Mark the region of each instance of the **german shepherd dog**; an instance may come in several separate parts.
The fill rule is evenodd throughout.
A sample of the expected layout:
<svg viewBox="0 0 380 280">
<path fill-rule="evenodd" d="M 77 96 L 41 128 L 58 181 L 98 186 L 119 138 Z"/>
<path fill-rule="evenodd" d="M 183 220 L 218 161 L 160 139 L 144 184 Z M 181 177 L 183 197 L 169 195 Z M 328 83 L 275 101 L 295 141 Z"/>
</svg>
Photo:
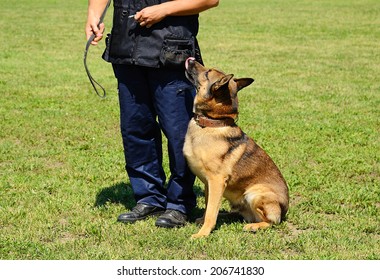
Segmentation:
<svg viewBox="0 0 380 280">
<path fill-rule="evenodd" d="M 205 192 L 206 208 L 203 217 L 196 222 L 204 223 L 198 233 L 193 235 L 192 238 L 207 237 L 215 227 L 223 195 L 230 202 L 232 212 L 237 212 L 249 223 L 244 226 L 244 230 L 255 232 L 259 229 L 264 229 L 281 222 L 287 213 L 289 200 L 287 184 L 279 170 L 267 153 L 261 148 L 239 128 L 235 122 L 238 115 L 238 91 L 251 84 L 254 80 L 250 78 L 233 78 L 232 74 L 228 75 L 218 70 L 204 67 L 193 58 L 189 58 L 186 62 L 186 75 L 196 88 L 196 94 L 194 102 L 194 116 L 190 122 L 185 139 L 184 154 L 192 171 L 205 185 Z"/>
</svg>

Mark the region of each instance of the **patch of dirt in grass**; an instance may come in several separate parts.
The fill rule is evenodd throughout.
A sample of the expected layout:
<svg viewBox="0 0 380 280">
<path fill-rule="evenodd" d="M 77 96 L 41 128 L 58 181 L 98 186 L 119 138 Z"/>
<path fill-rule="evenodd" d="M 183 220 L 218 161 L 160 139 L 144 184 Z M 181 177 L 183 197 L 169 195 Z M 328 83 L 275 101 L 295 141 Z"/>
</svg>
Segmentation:
<svg viewBox="0 0 380 280">
<path fill-rule="evenodd" d="M 60 237 L 59 241 L 60 243 L 64 243 L 72 241 L 76 239 L 75 235 L 72 234 L 68 232 L 63 232 Z"/>
<path fill-rule="evenodd" d="M 288 236 L 294 237 L 298 237 L 298 236 L 307 232 L 309 232 L 313 229 L 310 228 L 306 229 L 301 229 L 294 224 L 288 221 L 286 223 L 286 227 L 288 231 Z"/>
</svg>

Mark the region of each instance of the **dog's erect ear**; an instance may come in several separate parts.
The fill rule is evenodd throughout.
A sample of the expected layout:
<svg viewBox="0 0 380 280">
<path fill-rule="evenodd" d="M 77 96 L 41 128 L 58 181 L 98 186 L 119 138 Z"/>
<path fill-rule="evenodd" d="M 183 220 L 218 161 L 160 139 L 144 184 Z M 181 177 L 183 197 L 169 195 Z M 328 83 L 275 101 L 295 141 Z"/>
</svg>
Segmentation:
<svg viewBox="0 0 380 280">
<path fill-rule="evenodd" d="M 254 79 L 250 78 L 240 78 L 238 79 L 234 79 L 234 80 L 237 84 L 237 89 L 238 91 L 245 87 L 249 86 L 250 84 L 254 82 Z"/>
<path fill-rule="evenodd" d="M 218 90 L 222 87 L 226 85 L 228 85 L 229 81 L 233 78 L 233 74 L 231 74 L 223 76 L 220 80 L 216 81 L 211 87 L 212 92 L 214 92 Z"/>
</svg>

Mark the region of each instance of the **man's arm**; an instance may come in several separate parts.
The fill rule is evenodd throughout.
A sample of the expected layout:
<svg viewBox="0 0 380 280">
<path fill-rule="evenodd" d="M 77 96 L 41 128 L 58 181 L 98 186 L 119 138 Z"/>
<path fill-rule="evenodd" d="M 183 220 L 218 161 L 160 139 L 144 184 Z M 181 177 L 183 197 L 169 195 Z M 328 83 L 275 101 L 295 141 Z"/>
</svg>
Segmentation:
<svg viewBox="0 0 380 280">
<path fill-rule="evenodd" d="M 87 22 L 85 27 L 85 31 L 87 40 L 91 37 L 91 35 L 95 34 L 95 37 L 91 44 L 96 45 L 97 45 L 100 40 L 102 39 L 105 26 L 104 27 L 104 23 L 99 24 L 100 18 L 108 2 L 108 0 L 88 0 L 88 11 Z"/>
<path fill-rule="evenodd" d="M 141 26 L 151 27 L 154 24 L 160 21 L 168 16 L 181 16 L 192 15 L 197 14 L 208 9 L 218 6 L 220 0 L 172 0 L 161 4 L 147 7 L 140 11 L 135 14 L 135 20 L 139 22 Z"/>
</svg>

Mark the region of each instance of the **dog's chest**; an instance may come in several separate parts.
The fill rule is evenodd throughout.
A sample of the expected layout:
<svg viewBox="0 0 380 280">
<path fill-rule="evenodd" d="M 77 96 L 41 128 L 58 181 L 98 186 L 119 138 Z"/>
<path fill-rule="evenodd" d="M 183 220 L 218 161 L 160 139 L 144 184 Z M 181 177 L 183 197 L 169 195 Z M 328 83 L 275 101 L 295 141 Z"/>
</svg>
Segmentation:
<svg viewBox="0 0 380 280">
<path fill-rule="evenodd" d="M 222 162 L 221 160 L 226 149 L 226 144 L 221 136 L 220 132 L 216 132 L 215 129 L 202 128 L 197 125 L 192 121 L 189 126 L 189 128 L 185 140 L 184 149 L 184 153 L 187 160 L 194 173 L 204 173 L 208 170 L 217 170 Z"/>
<path fill-rule="evenodd" d="M 186 135 L 184 149 L 184 154 L 193 173 L 199 177 L 203 181 L 211 175 L 215 175 L 218 174 L 224 177 L 229 177 L 236 162 L 243 152 L 244 147 L 242 146 L 234 150 L 233 154 L 230 153 L 231 149 L 231 141 L 228 139 L 235 138 L 230 135 L 239 134 L 239 129 L 230 127 L 214 128 L 203 128 L 199 126 L 192 120 L 189 125 L 188 131 Z"/>
</svg>

